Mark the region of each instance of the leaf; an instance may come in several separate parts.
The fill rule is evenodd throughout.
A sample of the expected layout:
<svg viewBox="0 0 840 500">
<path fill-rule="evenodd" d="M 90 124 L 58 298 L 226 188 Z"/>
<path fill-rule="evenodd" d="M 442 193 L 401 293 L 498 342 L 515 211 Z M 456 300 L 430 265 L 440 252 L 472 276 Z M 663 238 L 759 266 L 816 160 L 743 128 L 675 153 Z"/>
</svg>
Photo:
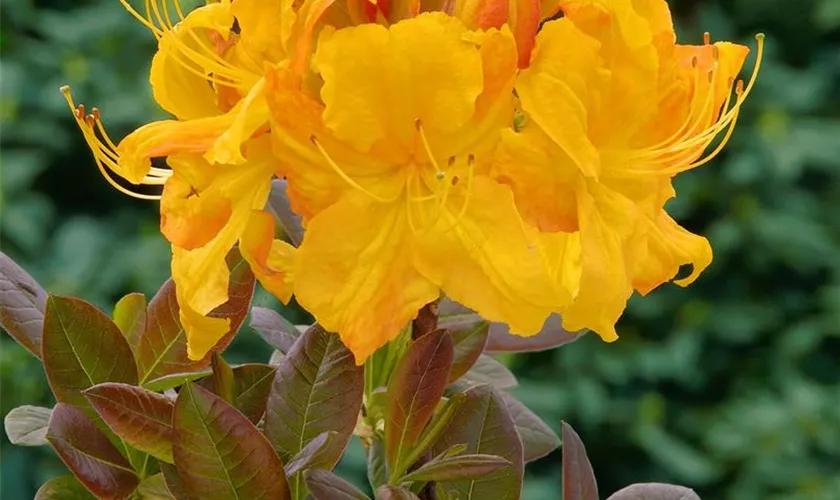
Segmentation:
<svg viewBox="0 0 840 500">
<path fill-rule="evenodd" d="M 7 414 L 4 421 L 6 433 L 11 443 L 20 446 L 39 446 L 47 444 L 46 435 L 52 409 L 35 406 L 24 405 L 13 409 Z"/>
<path fill-rule="evenodd" d="M 188 383 L 181 389 L 176 402 L 173 422 L 175 427 L 173 453 L 182 488 L 188 497 L 210 500 L 247 499 L 290 499 L 282 464 L 267 440 L 246 417 L 231 407 L 216 395 L 192 383 Z"/>
<path fill-rule="evenodd" d="M 408 490 L 400 487 L 389 485 L 381 485 L 376 491 L 376 500 L 419 500 L 419 497 L 415 494 Z"/>
<path fill-rule="evenodd" d="M 518 382 L 513 374 L 508 368 L 491 356 L 481 354 L 478 360 L 460 380 L 466 383 L 467 387 L 471 387 L 482 384 L 486 384 L 501 390 L 512 388 L 517 386 Z"/>
<path fill-rule="evenodd" d="M 89 409 L 88 403 L 81 391 L 103 382 L 121 382 L 133 385 L 137 383 L 137 369 L 129 346 L 119 329 L 107 316 L 94 306 L 82 300 L 51 295 L 47 301 L 43 339 L 43 361 L 50 386 L 58 401 Z M 91 409 L 90 416 L 96 415 Z"/>
<path fill-rule="evenodd" d="M 542 330 L 534 336 L 524 337 L 510 334 L 509 328 L 506 324 L 498 323 L 491 324 L 489 335 L 485 349 L 486 353 L 517 352 L 534 352 L 548 350 L 575 341 L 584 335 L 586 331 L 578 332 L 569 332 L 562 327 L 562 318 L 557 314 L 552 314 L 546 321 Z"/>
<path fill-rule="evenodd" d="M 121 298 L 116 304 L 112 315 L 115 322 L 126 339 L 130 347 L 135 348 L 140 337 L 145 329 L 146 321 L 146 298 L 144 294 L 140 293 L 131 293 Z"/>
<path fill-rule="evenodd" d="M 213 387 L 213 392 L 218 395 L 229 404 L 233 405 L 234 395 L 234 373 L 231 367 L 218 352 L 213 352 L 211 358 L 212 370 L 212 374 L 211 378 Z"/>
<path fill-rule="evenodd" d="M 304 473 L 304 476 L 308 490 L 314 500 L 371 500 L 367 496 L 353 485 L 330 471 L 319 469 L 312 469 Z"/>
<path fill-rule="evenodd" d="M 25 271 L 4 253 L 0 251 L 0 325 L 22 346 L 35 356 L 40 359 L 41 353 L 42 334 L 47 294 L 39 284 Z"/>
<path fill-rule="evenodd" d="M 254 363 L 240 365 L 233 368 L 234 376 L 234 406 L 255 424 L 260 421 L 266 412 L 267 401 L 273 383 L 276 370 L 272 366 Z"/>
<path fill-rule="evenodd" d="M 459 323 L 451 320 L 443 323 L 439 328 L 445 328 L 452 337 L 454 350 L 453 364 L 449 377 L 449 383 L 457 380 L 470 370 L 482 354 L 489 334 L 489 323 L 482 321 L 477 322 L 469 321 Z"/>
<path fill-rule="evenodd" d="M 159 473 L 144 479 L 138 487 L 136 494 L 138 500 L 174 500 L 175 498 L 166 485 L 165 479 L 162 473 Z"/>
<path fill-rule="evenodd" d="M 370 485 L 374 489 L 386 483 L 388 479 L 387 462 L 386 462 L 384 442 L 379 436 L 374 435 L 372 442 L 367 453 L 367 477 Z"/>
<path fill-rule="evenodd" d="M 500 392 L 502 398 L 505 402 L 514 422 L 523 445 L 524 459 L 526 463 L 542 458 L 555 450 L 560 446 L 560 439 L 552 429 L 539 417 L 513 396 L 505 392 Z"/>
<path fill-rule="evenodd" d="M 178 387 L 188 382 L 194 381 L 212 375 L 212 370 L 208 369 L 204 369 L 199 371 L 183 373 L 177 373 L 166 375 L 152 380 L 144 384 L 143 387 L 151 391 L 157 392 L 161 392 Z"/>
<path fill-rule="evenodd" d="M 286 181 L 281 179 L 273 180 L 268 202 L 268 209 L 275 215 L 275 219 L 280 223 L 289 240 L 294 246 L 298 246 L 302 242 L 304 231 L 300 216 L 296 214 L 292 211 L 286 189 Z"/>
<path fill-rule="evenodd" d="M 148 388 L 147 384 L 156 379 L 172 374 L 198 371 L 208 366 L 213 352 L 222 352 L 228 345 L 246 317 L 254 291 L 255 279 L 247 263 L 242 258 L 238 250 L 234 248 L 227 256 L 228 267 L 231 271 L 228 293 L 229 300 L 212 311 L 208 316 L 230 320 L 230 329 L 213 350 L 202 359 L 197 361 L 189 360 L 187 356 L 186 339 L 183 328 L 180 322 L 174 282 L 170 279 L 161 288 L 149 304 L 147 311 L 146 327 L 138 342 L 136 355 L 139 372 L 140 384 Z"/>
<path fill-rule="evenodd" d="M 159 466 L 166 485 L 168 489 L 177 500 L 187 500 L 187 496 L 184 492 L 178 471 L 174 465 L 163 462 L 159 462 Z"/>
<path fill-rule="evenodd" d="M 320 434 L 304 446 L 302 450 L 289 462 L 284 467 L 286 477 L 290 477 L 295 474 L 301 471 L 312 468 L 323 468 L 323 457 L 324 451 L 328 449 L 332 441 L 335 437 L 337 433 L 333 431 Z"/>
<path fill-rule="evenodd" d="M 107 438 L 81 410 L 67 404 L 59 403 L 54 407 L 47 434 L 47 438 L 61 459 L 81 483 L 98 498 L 124 498 L 133 492 L 139 483 L 139 479 L 127 461 Z"/>
<path fill-rule="evenodd" d="M 400 482 L 421 481 L 456 481 L 468 479 L 475 479 L 490 475 L 506 467 L 510 466 L 511 462 L 499 456 L 483 454 L 467 454 L 457 456 L 438 459 L 430 461 L 401 478 Z"/>
<path fill-rule="evenodd" d="M 363 390 L 363 367 L 356 365 L 352 354 L 341 342 L 338 336 L 325 331 L 318 324 L 306 331 L 296 342 L 278 368 L 269 394 L 265 425 L 266 434 L 284 462 L 290 462 L 308 442 L 324 432 L 336 431 L 336 436 L 324 454 L 325 468 L 330 468 L 336 464 L 351 437 L 361 407 Z"/>
<path fill-rule="evenodd" d="M 700 498 L 692 489 L 682 486 L 660 483 L 639 483 L 623 488 L 612 495 L 606 500 L 700 500 Z"/>
<path fill-rule="evenodd" d="M 385 432 L 386 455 L 390 472 L 398 477 L 410 464 L 401 463 L 410 452 L 434 413 L 446 387 L 453 358 L 453 346 L 451 337 L 443 330 L 436 330 L 410 343 L 407 351 L 396 367 L 388 385 L 388 401 Z"/>
<path fill-rule="evenodd" d="M 108 426 L 122 439 L 128 444 L 161 460 L 172 463 L 172 420 L 174 404 L 164 396 L 136 386 L 117 383 L 103 383 L 88 389 L 84 393 L 90 403 Z"/>
<path fill-rule="evenodd" d="M 456 411 L 447 428 L 433 447 L 433 453 L 440 454 L 454 446 L 461 444 L 467 445 L 466 452 L 470 454 L 486 454 L 500 456 L 512 464 L 490 477 L 475 480 L 445 481 L 438 482 L 437 486 L 449 495 L 458 495 L 459 500 L 481 500 L 491 498 L 495 500 L 519 499 L 522 487 L 524 466 L 522 445 L 515 431 L 514 423 L 501 396 L 492 387 L 484 385 L 473 388 L 465 393 L 462 401 L 456 405 Z"/>
<path fill-rule="evenodd" d="M 250 325 L 267 343 L 284 354 L 288 353 L 295 341 L 301 334 L 299 330 L 290 322 L 273 310 L 262 307 L 252 307 Z"/>
<path fill-rule="evenodd" d="M 73 475 L 65 475 L 50 479 L 40 487 L 33 500 L 97 500 Z"/>
<path fill-rule="evenodd" d="M 571 426 L 562 421 L 561 425 L 562 441 L 562 472 L 563 500 L 598 500 L 597 483 L 583 443 L 578 435 Z"/>
</svg>

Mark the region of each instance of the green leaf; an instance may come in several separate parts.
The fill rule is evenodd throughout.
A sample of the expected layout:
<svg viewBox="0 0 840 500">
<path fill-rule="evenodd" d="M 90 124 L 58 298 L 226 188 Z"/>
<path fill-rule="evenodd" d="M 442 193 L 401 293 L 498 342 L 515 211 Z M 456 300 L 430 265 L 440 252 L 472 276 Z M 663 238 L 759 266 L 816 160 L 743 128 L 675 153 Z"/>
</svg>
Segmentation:
<svg viewBox="0 0 840 500">
<path fill-rule="evenodd" d="M 52 409 L 35 406 L 24 405 L 13 409 L 5 416 L 4 423 L 6 433 L 11 443 L 20 446 L 39 446 L 47 444 L 46 435 Z"/>
<path fill-rule="evenodd" d="M 35 356 L 40 359 L 41 353 L 42 334 L 47 297 L 47 293 L 43 289 L 33 278 L 4 253 L 0 251 L 0 325 L 22 346 Z"/>
<path fill-rule="evenodd" d="M 65 464 L 85 487 L 99 498 L 125 498 L 134 491 L 139 483 L 139 479 L 132 469 L 130 464 L 120 453 L 109 440 L 81 410 L 67 404 L 59 403 L 53 410 L 47 435 L 47 439 Z"/>
<path fill-rule="evenodd" d="M 284 462 L 290 462 L 307 443 L 324 432 L 336 431 L 337 435 L 323 455 L 329 469 L 336 464 L 346 446 L 355 427 L 362 401 L 363 383 L 363 368 L 356 365 L 352 354 L 341 342 L 339 336 L 325 331 L 316 324 L 301 336 L 277 369 L 269 396 L 265 424 L 266 434 Z"/>
<path fill-rule="evenodd" d="M 192 383 L 188 383 L 181 389 L 176 402 L 173 422 L 175 427 L 173 453 L 182 488 L 188 497 L 212 500 L 245 499 L 252 500 L 290 498 L 282 463 L 266 439 L 247 418 L 212 393 Z"/>
<path fill-rule="evenodd" d="M 47 301 L 43 340 L 43 358 L 48 381 L 57 400 L 83 408 L 91 408 L 81 391 L 103 382 L 120 382 L 135 385 L 137 381 L 137 369 L 129 346 L 119 329 L 106 315 L 92 305 L 79 299 L 51 295 Z M 91 409 L 90 415 L 96 415 Z"/>
<path fill-rule="evenodd" d="M 461 377 L 460 381 L 465 383 L 467 387 L 472 387 L 477 385 L 486 384 L 500 390 L 508 389 L 517 386 L 518 382 L 512 372 L 504 365 L 491 356 L 482 354 L 468 372 Z"/>
<path fill-rule="evenodd" d="M 524 459 L 526 463 L 542 458 L 556 449 L 560 446 L 560 439 L 552 429 L 539 417 L 513 396 L 505 392 L 500 392 L 501 396 L 507 405 L 508 410 L 512 417 L 523 445 Z"/>
<path fill-rule="evenodd" d="M 390 485 L 383 485 L 376 490 L 376 500 L 419 500 L 418 496 L 412 492 L 404 488 Z"/>
<path fill-rule="evenodd" d="M 682 486 L 660 483 L 639 483 L 623 488 L 612 495 L 606 500 L 700 500 L 700 498 L 692 489 Z"/>
<path fill-rule="evenodd" d="M 467 454 L 457 456 L 432 460 L 401 478 L 399 482 L 422 481 L 455 481 L 481 478 L 492 474 L 511 465 L 511 462 L 499 456 L 483 454 Z"/>
<path fill-rule="evenodd" d="M 553 314 L 546 321 L 544 326 L 537 335 L 523 337 L 511 334 L 506 324 L 496 323 L 491 324 L 489 335 L 485 349 L 486 353 L 519 352 L 537 352 L 555 348 L 574 341 L 584 335 L 586 331 L 578 332 L 569 332 L 562 327 L 562 320 L 559 315 Z"/>
<path fill-rule="evenodd" d="M 510 465 L 487 478 L 472 480 L 438 482 L 437 487 L 447 495 L 458 495 L 459 500 L 481 500 L 489 498 L 497 500 L 519 499 L 522 488 L 524 465 L 521 443 L 516 433 L 514 423 L 500 394 L 489 386 L 483 385 L 474 388 L 464 394 L 464 399 L 455 406 L 456 410 L 446 430 L 434 445 L 433 452 L 439 455 L 455 445 L 466 444 L 466 453 L 496 455 L 509 461 Z"/>
<path fill-rule="evenodd" d="M 353 485 L 330 471 L 319 469 L 312 469 L 304 473 L 306 484 L 311 495 L 314 500 L 370 500 L 368 496 L 366 495 Z"/>
<path fill-rule="evenodd" d="M 207 377 L 213 374 L 211 369 L 204 369 L 199 371 L 182 373 L 175 373 L 163 376 L 149 381 L 143 385 L 144 388 L 156 392 L 161 392 L 178 387 L 186 383 Z"/>
<path fill-rule="evenodd" d="M 449 383 L 457 380 L 469 371 L 479 358 L 484 350 L 489 332 L 489 323 L 484 321 L 465 321 L 461 322 L 447 321 L 439 328 L 445 328 L 452 337 L 454 350 L 453 364 L 449 377 Z"/>
<path fill-rule="evenodd" d="M 211 357 L 212 371 L 212 378 L 213 392 L 218 395 L 229 404 L 233 404 L 234 396 L 234 373 L 231 367 L 218 352 L 214 352 Z"/>
<path fill-rule="evenodd" d="M 312 468 L 323 468 L 325 461 L 323 457 L 325 450 L 329 449 L 330 444 L 335 438 L 337 433 L 333 431 L 320 434 L 313 439 L 290 461 L 284 467 L 286 477 L 290 477 L 299 472 Z"/>
<path fill-rule="evenodd" d="M 136 386 L 117 383 L 103 383 L 88 389 L 84 393 L 90 403 L 108 426 L 122 439 L 128 444 L 161 460 L 172 463 L 172 420 L 174 405 L 167 397 Z"/>
<path fill-rule="evenodd" d="M 231 271 L 228 293 L 229 300 L 212 311 L 208 316 L 230 320 L 230 329 L 213 350 L 200 360 L 195 361 L 188 359 L 186 337 L 180 321 L 174 283 L 171 279 L 164 284 L 149 304 L 147 311 L 146 327 L 137 344 L 136 355 L 140 378 L 140 385 L 149 388 L 147 384 L 156 379 L 172 374 L 198 371 L 208 366 L 213 352 L 222 352 L 232 340 L 247 315 L 255 285 L 255 279 L 247 263 L 242 258 L 237 249 L 233 249 L 227 256 L 228 267 Z"/>
<path fill-rule="evenodd" d="M 126 339 L 129 345 L 132 349 L 136 348 L 139 339 L 145 329 L 146 323 L 146 298 L 144 294 L 140 293 L 131 293 L 121 298 L 116 304 L 112 315 L 115 322 Z"/>
<path fill-rule="evenodd" d="M 40 487 L 33 500 L 97 500 L 73 475 L 65 475 L 50 479 Z"/>
<path fill-rule="evenodd" d="M 417 441 L 433 414 L 436 407 L 440 401 L 446 387 L 453 358 L 453 346 L 451 337 L 443 330 L 436 330 L 412 342 L 404 356 L 397 365 L 388 385 L 388 401 L 385 434 L 386 453 L 390 472 L 398 478 L 409 465 L 402 462 L 411 453 Z"/>
<path fill-rule="evenodd" d="M 174 500 L 175 498 L 167 486 L 163 474 L 159 473 L 144 479 L 138 487 L 135 494 L 138 500 Z"/>
<path fill-rule="evenodd" d="M 367 475 L 368 481 L 372 488 L 375 489 L 388 482 L 387 460 L 386 462 L 384 441 L 378 436 L 374 435 L 373 439 L 367 453 Z"/>
<path fill-rule="evenodd" d="M 598 500 L 597 483 L 583 443 L 578 435 L 571 426 L 562 421 L 561 425 L 562 441 L 562 468 L 563 500 Z"/>
<path fill-rule="evenodd" d="M 263 307 L 252 307 L 250 325 L 267 343 L 284 354 L 287 354 L 301 333 L 294 325 L 279 314 L 273 310 Z"/>
</svg>

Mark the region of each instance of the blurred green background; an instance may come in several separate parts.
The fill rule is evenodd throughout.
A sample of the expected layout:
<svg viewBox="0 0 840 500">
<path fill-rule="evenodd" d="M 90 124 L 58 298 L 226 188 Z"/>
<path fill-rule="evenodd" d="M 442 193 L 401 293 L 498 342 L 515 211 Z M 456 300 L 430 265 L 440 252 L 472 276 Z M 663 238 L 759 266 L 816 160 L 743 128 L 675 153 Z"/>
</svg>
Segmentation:
<svg viewBox="0 0 840 500">
<path fill-rule="evenodd" d="M 716 251 L 714 264 L 690 290 L 667 285 L 643 300 L 634 298 L 620 326 L 621 341 L 607 346 L 591 335 L 560 350 L 506 359 L 522 381 L 515 393 L 557 429 L 561 418 L 575 425 L 587 446 L 604 496 L 631 482 L 664 481 L 690 485 L 705 499 L 840 500 L 840 0 L 672 0 L 682 41 L 698 42 L 704 29 L 715 37 L 753 44 L 753 33 L 765 31 L 769 45 L 763 71 L 727 153 L 712 164 L 678 179 L 679 198 L 669 208 L 685 226 L 710 238 Z M 78 101 L 99 106 L 113 136 L 118 137 L 160 113 L 151 99 L 147 76 L 154 39 L 113 0 L 4 0 L 0 6 L 2 157 L 0 235 L 2 250 L 20 263 L 51 292 L 80 296 L 108 310 L 122 293 L 139 290 L 151 295 L 168 275 L 168 247 L 157 231 L 156 205 L 121 196 L 100 177 L 57 87 L 69 82 Z M 37 361 L 5 336 L 0 339 L 0 414 L 22 404 L 51 404 L 47 383 Z M 38 485 L 64 469 L 50 449 L 15 448 L 2 436 L 0 497 L 6 500 L 31 499 Z M 560 498 L 560 455 L 556 453 L 528 467 L 525 498 L 529 500 Z M 245 328 L 230 351 L 232 360 L 266 360 L 269 352 L 253 332 Z M 355 447 L 341 465 L 346 473 L 357 474 L 363 463 Z M 257 302 L 277 304 L 263 293 Z"/>
</svg>

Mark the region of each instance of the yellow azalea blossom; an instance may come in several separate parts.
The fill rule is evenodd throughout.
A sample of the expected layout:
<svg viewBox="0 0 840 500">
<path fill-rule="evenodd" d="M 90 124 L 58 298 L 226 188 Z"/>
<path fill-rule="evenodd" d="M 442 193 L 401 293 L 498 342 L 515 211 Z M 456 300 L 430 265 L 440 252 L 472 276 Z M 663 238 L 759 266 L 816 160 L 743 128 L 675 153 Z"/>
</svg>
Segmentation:
<svg viewBox="0 0 840 500">
<path fill-rule="evenodd" d="M 176 118 L 144 125 L 115 145 L 106 132 L 97 109 L 88 114 L 83 106 L 75 106 L 68 88 L 62 89 L 106 179 L 121 191 L 140 198 L 161 200 L 161 231 L 172 244 L 172 272 L 191 359 L 202 359 L 229 330 L 229 320 L 212 317 L 211 312 L 228 300 L 229 271 L 225 259 L 231 248 L 238 243 L 242 254 L 265 287 L 287 302 L 291 295 L 293 247 L 274 238 L 273 227 L 264 223 L 270 215 L 263 211 L 270 188 L 270 180 L 280 169 L 267 136 L 269 116 L 265 92 L 264 68 L 284 63 L 297 17 L 289 0 L 224 0 L 201 7 L 185 15 L 177 2 L 146 1 L 146 15 L 141 15 L 123 0 L 125 7 L 153 32 L 159 43 L 149 76 L 157 103 Z M 114 180 L 112 173 L 135 185 L 164 185 L 162 195 L 151 195 L 129 189 Z M 151 165 L 154 158 L 165 158 L 166 168 Z M 304 37 L 312 31 L 302 30 Z"/>
<path fill-rule="evenodd" d="M 298 252 L 294 275 L 294 290 L 298 301 L 326 328 L 338 332 L 359 363 L 399 332 L 424 305 L 438 298 L 441 291 L 492 320 L 508 322 L 519 334 L 537 333 L 548 314 L 571 299 L 565 289 L 556 282 L 549 250 L 536 228 L 524 224 L 515 207 L 512 190 L 488 176 L 500 132 L 512 123 L 514 110 L 512 87 L 517 69 L 517 48 L 510 28 L 472 31 L 456 18 L 440 13 L 426 13 L 390 25 L 367 24 L 337 30 L 323 29 L 311 65 L 323 80 L 318 94 L 299 84 L 301 78 L 280 68 L 268 79 L 268 98 L 273 117 L 271 134 L 278 156 L 283 159 L 293 209 L 303 216 L 307 231 Z"/>
<path fill-rule="evenodd" d="M 528 66 L 517 76 L 516 91 L 527 120 L 520 131 L 506 130 L 492 176 L 513 188 L 519 209 L 528 222 L 547 232 L 573 232 L 580 235 L 574 251 L 564 250 L 562 273 L 579 273 L 573 304 L 560 309 L 567 329 L 592 328 L 608 341 L 617 338 L 614 326 L 634 289 L 644 294 L 675 277 L 681 265 L 693 264 L 692 274 L 676 283 L 687 286 L 712 261 L 711 249 L 706 239 L 684 230 L 664 211 L 664 203 L 675 194 L 670 183 L 675 174 L 703 165 L 719 153 L 731 134 L 742 104 L 752 88 L 759 64 L 746 87 L 736 79 L 747 55 L 747 47 L 724 42 L 694 46 L 678 45 L 665 0 L 560 0 L 563 17 L 543 24 Z"/>
</svg>

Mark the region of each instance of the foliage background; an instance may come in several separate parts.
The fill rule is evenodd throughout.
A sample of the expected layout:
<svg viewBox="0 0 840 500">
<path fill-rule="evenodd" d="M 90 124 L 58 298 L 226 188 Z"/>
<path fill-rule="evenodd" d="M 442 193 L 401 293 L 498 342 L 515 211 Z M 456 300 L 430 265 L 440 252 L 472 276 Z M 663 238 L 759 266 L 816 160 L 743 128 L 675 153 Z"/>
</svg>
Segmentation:
<svg viewBox="0 0 840 500">
<path fill-rule="evenodd" d="M 747 106 L 728 152 L 710 166 L 683 176 L 678 183 L 679 199 L 669 207 L 689 229 L 708 235 L 716 251 L 715 263 L 690 290 L 667 286 L 643 300 L 634 299 L 620 327 L 621 341 L 607 346 L 591 335 L 560 350 L 505 359 L 522 379 L 517 394 L 558 429 L 560 418 L 574 424 L 587 445 L 604 495 L 634 481 L 669 481 L 693 486 L 704 499 L 835 500 L 840 497 L 840 212 L 840 0 L 684 0 L 673 4 L 683 41 L 697 42 L 706 28 L 717 38 L 753 43 L 751 35 L 760 30 L 768 34 L 768 53 L 759 83 Z M 156 206 L 119 195 L 100 178 L 57 88 L 70 82 L 79 101 L 99 106 L 114 137 L 161 113 L 152 102 L 146 77 L 154 39 L 113 0 L 4 0 L 0 6 L 2 157 L 0 236 L 3 250 L 19 262 L 51 292 L 80 296 L 108 310 L 122 293 L 139 290 L 151 295 L 168 275 L 168 248 L 157 230 Z M 22 404 L 51 404 L 47 383 L 37 361 L 5 336 L 0 339 L 0 414 Z M 30 499 L 39 484 L 64 469 L 50 449 L 13 448 L 2 435 L 0 498 Z M 529 466 L 525 492 L 528 500 L 560 497 L 559 452 Z M 269 353 L 255 334 L 245 328 L 230 352 L 231 361 L 267 359 Z M 354 447 L 342 463 L 343 472 L 362 479 L 360 450 Z M 263 293 L 257 302 L 278 305 Z"/>
</svg>

